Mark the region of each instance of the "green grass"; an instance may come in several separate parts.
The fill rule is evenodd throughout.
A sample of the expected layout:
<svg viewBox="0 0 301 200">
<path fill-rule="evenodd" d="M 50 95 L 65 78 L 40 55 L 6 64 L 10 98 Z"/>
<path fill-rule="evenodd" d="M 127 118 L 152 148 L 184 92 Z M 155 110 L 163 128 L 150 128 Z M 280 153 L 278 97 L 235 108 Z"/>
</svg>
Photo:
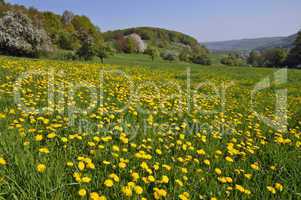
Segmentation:
<svg viewBox="0 0 301 200">
<path fill-rule="evenodd" d="M 229 67 L 216 64 L 204 66 L 187 63 L 156 60 L 152 62 L 148 56 L 119 54 L 106 60 L 104 67 L 98 62 L 76 62 L 0 57 L 0 156 L 7 161 L 7 165 L 0 165 L 0 199 L 51 199 L 60 200 L 89 199 L 89 196 L 80 198 L 78 192 L 81 188 L 104 195 L 109 199 L 127 199 L 120 189 L 131 181 L 131 170 L 139 173 L 140 177 L 146 177 L 151 174 L 140 167 L 143 160 L 147 163 L 157 181 L 153 183 L 146 183 L 140 178 L 136 183 L 145 190 L 142 196 L 134 195 L 130 199 L 139 199 L 143 196 L 149 199 L 153 199 L 154 186 L 166 190 L 168 194 L 166 199 L 179 199 L 179 195 L 187 191 L 190 195 L 190 199 L 209 199 L 214 196 L 220 199 L 301 199 L 301 148 L 297 145 L 301 143 L 301 70 L 288 70 L 288 81 L 282 85 L 276 85 L 273 79 L 278 69 L 267 68 Z M 275 117 L 275 92 L 279 89 L 287 89 L 288 131 L 276 130 L 256 117 L 252 109 L 250 96 L 255 86 L 265 78 L 270 78 L 271 88 L 260 91 L 255 96 L 254 110 L 270 118 Z M 50 81 L 49 76 L 28 76 L 22 87 L 22 102 L 37 108 L 48 104 L 49 83 L 54 84 L 55 103 L 50 105 L 56 108 L 56 113 L 27 113 L 14 102 L 14 86 L 21 74 L 32 70 L 49 72 L 53 70 L 54 82 Z M 96 89 L 97 103 L 90 112 L 68 113 L 71 105 L 75 104 L 84 107 L 92 98 L 84 88 L 80 88 L 76 91 L 71 90 L 81 83 Z M 90 157 L 95 166 L 95 170 L 87 169 L 80 171 L 78 156 Z M 121 180 L 111 188 L 104 187 L 104 182 L 112 172 L 116 174 Z M 77 182 L 73 175 L 75 171 L 93 179 L 89 184 Z M 227 189 L 238 184 L 251 191 L 251 195 Z M 283 191 L 277 190 L 276 194 L 270 193 L 266 187 L 275 185 L 280 182 L 284 187 Z M 125 73 L 132 82 L 134 91 L 131 96 L 131 87 L 128 79 L 110 71 L 118 69 Z M 151 160 L 136 157 L 138 151 L 142 151 L 152 156 Z M 38 173 L 36 167 L 38 163 L 43 163 L 47 167 L 45 173 Z M 217 179 L 221 177 L 232 177 L 234 183 L 222 183 Z M 111 135 L 112 141 L 96 141 L 95 136 L 102 138 Z M 123 169 L 118 166 L 122 159 L 128 159 L 127 167 Z M 163 174 L 169 177 L 169 182 L 164 184 L 159 182 Z M 223 85 L 229 86 L 225 91 L 224 110 L 222 106 Z M 42 147 L 47 147 L 51 153 L 46 154 L 38 151 Z M 35 135 L 43 135 L 43 141 L 35 141 Z M 254 170 L 250 165 L 257 162 L 260 170 Z M 230 142 L 238 152 L 231 155 Z M 207 154 L 197 155 L 197 149 L 203 149 Z M 225 160 L 226 155 L 232 157 L 234 162 L 230 163 Z M 195 93 L 187 93 L 187 82 Z M 172 167 L 171 171 L 164 170 L 163 163 Z M 223 171 L 219 176 L 214 172 L 215 167 Z M 119 111 L 131 99 L 128 109 Z M 105 69 L 103 79 L 99 79 L 101 69 Z M 51 133 L 57 133 L 56 138 L 46 138 Z M 129 138 L 129 144 L 122 141 L 121 136 Z M 244 177 L 245 173 L 253 174 L 250 180 Z M 99 99 L 100 91 L 104 91 L 104 99 Z M 289 143 L 281 144 L 281 139 L 289 139 Z M 176 185 L 176 180 L 182 180 L 183 186 Z M 210 160 L 210 167 L 203 163 L 206 159 Z M 191 129 L 195 125 L 201 125 L 199 130 Z M 72 162 L 75 166 L 67 167 L 66 162 Z M 110 161 L 111 165 L 104 165 L 103 160 Z M 156 154 L 156 149 L 161 149 L 162 155 Z M 114 145 L 120 148 L 119 152 L 113 150 Z M 154 169 L 154 165 L 159 165 L 159 170 Z M 187 80 L 187 69 L 191 72 Z M 216 150 L 220 150 L 222 155 L 216 154 Z M 67 144 L 61 139 L 68 138 Z M 187 168 L 187 173 L 183 172 L 182 168 Z M 103 108 L 99 101 L 104 100 Z M 275 166 L 276 170 L 272 170 L 270 166 Z M 85 126 L 86 121 L 91 126 Z M 97 145 L 91 146 L 91 141 Z"/>
</svg>

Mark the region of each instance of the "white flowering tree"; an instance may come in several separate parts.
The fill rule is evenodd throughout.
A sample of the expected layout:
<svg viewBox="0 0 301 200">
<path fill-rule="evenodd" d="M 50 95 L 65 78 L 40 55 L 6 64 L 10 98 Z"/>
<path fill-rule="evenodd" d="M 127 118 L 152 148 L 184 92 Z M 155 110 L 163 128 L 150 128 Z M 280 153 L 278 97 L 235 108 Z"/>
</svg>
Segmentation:
<svg viewBox="0 0 301 200">
<path fill-rule="evenodd" d="M 30 19 L 25 15 L 21 13 L 17 12 L 7 12 L 0 20 L 0 51 L 6 54 L 20 56 L 30 56 L 34 57 L 38 55 L 39 52 L 46 51 L 50 51 L 51 44 L 48 36 L 46 32 L 42 29 L 34 27 Z"/>
</svg>

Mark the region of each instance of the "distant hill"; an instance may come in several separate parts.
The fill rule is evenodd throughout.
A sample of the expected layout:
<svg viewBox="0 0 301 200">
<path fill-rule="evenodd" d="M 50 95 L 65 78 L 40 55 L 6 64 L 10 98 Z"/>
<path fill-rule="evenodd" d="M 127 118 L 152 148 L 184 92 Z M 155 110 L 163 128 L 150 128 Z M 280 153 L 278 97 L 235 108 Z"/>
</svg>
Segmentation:
<svg viewBox="0 0 301 200">
<path fill-rule="evenodd" d="M 271 37 L 261 38 L 249 39 L 235 40 L 216 42 L 211 42 L 203 43 L 203 45 L 213 52 L 220 52 L 239 51 L 243 51 L 247 52 L 255 49 L 260 50 L 270 48 L 291 48 L 297 36 L 297 34 L 296 34 L 286 37 Z"/>
<path fill-rule="evenodd" d="M 198 41 L 194 38 L 190 36 L 180 32 L 153 27 L 134 27 L 136 28 L 131 28 L 106 32 L 102 34 L 106 42 L 115 41 L 119 38 L 128 36 L 132 34 L 136 34 L 140 36 L 143 41 L 148 45 L 155 46 L 160 49 L 164 49 L 173 50 L 178 52 L 185 48 L 189 48 L 193 51 L 203 51 L 207 52 L 208 51 L 204 46 L 200 45 Z"/>
</svg>

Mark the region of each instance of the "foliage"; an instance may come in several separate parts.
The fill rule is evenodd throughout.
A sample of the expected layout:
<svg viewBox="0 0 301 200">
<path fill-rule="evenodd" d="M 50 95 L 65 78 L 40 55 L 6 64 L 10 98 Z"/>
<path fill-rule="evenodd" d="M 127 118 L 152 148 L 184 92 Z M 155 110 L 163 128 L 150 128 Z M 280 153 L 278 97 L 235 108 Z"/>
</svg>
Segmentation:
<svg viewBox="0 0 301 200">
<path fill-rule="evenodd" d="M 191 59 L 193 63 L 203 65 L 211 65 L 211 61 L 209 56 L 207 55 L 209 54 L 195 54 L 197 55 L 193 55 L 193 57 Z"/>
<path fill-rule="evenodd" d="M 249 65 L 258 67 L 260 66 L 264 66 L 264 58 L 262 54 L 261 53 L 261 52 L 253 50 L 254 51 L 251 51 L 247 59 L 247 62 Z"/>
<path fill-rule="evenodd" d="M 102 63 L 104 63 L 104 58 L 108 58 L 109 56 L 114 54 L 114 51 L 112 47 L 107 44 L 103 44 L 99 47 L 98 47 L 97 51 L 97 55 L 101 60 Z"/>
<path fill-rule="evenodd" d="M 301 32 L 299 32 L 296 40 L 294 44 L 294 46 L 290 51 L 288 57 L 286 61 L 286 64 L 291 67 L 296 67 L 301 66 Z"/>
<path fill-rule="evenodd" d="M 284 63 L 287 57 L 287 51 L 284 49 L 278 48 L 274 48 L 272 49 L 268 49 L 266 50 L 262 53 L 264 58 L 264 65 L 268 67 L 280 67 L 284 66 Z"/>
<path fill-rule="evenodd" d="M 43 28 L 51 39 L 53 45 L 60 49 L 73 50 L 78 50 L 85 39 L 84 36 L 88 35 L 88 36 L 92 38 L 96 46 L 101 45 L 103 41 L 102 34 L 100 31 L 100 29 L 93 24 L 88 17 L 76 15 L 69 11 L 64 11 L 63 15 L 59 15 L 52 12 L 41 12 L 34 8 L 27 8 L 23 6 L 17 5 L 6 4 L 4 5 L 0 5 L 0 15 L 7 11 L 17 12 L 21 12 L 25 15 L 31 19 L 32 24 L 36 27 Z"/>
<path fill-rule="evenodd" d="M 183 47 L 181 48 L 184 49 L 188 47 L 192 49 L 193 53 L 199 53 L 200 49 L 202 51 L 207 51 L 205 47 L 201 46 L 196 39 L 192 37 L 179 32 L 167 30 L 159 28 L 147 27 L 140 27 L 136 28 L 131 28 L 122 30 L 110 31 L 104 33 L 104 37 L 105 41 L 116 41 L 120 40 L 120 36 L 127 36 L 134 33 L 139 35 L 142 39 L 152 46 L 154 46 L 158 48 L 161 48 L 163 51 L 167 50 L 176 45 L 179 44 Z M 180 51 L 177 52 L 180 53 Z"/>
<path fill-rule="evenodd" d="M 243 64 L 243 61 L 237 53 L 229 53 L 227 56 L 221 59 L 221 63 L 225 65 L 232 66 L 239 66 Z"/>
<path fill-rule="evenodd" d="M 152 60 L 153 62 L 158 55 L 159 57 L 159 52 L 157 48 L 155 47 L 148 46 L 148 47 L 145 51 L 144 53 L 150 56 Z"/>
<path fill-rule="evenodd" d="M 7 54 L 19 56 L 36 56 L 42 51 L 50 51 L 50 44 L 49 39 L 45 31 L 36 27 L 34 27 L 30 19 L 25 15 L 18 12 L 7 12 L 0 20 L 0 48 L 2 52 Z"/>
<path fill-rule="evenodd" d="M 180 52 L 179 56 L 179 60 L 185 62 L 190 62 L 192 58 L 192 52 L 190 48 L 185 48 Z"/>
<path fill-rule="evenodd" d="M 77 50 L 77 54 L 79 58 L 81 58 L 85 60 L 90 60 L 95 56 L 97 55 L 97 47 L 94 42 L 92 37 L 90 37 L 87 35 L 85 40 L 82 41 L 81 47 Z"/>
<path fill-rule="evenodd" d="M 173 61 L 177 60 L 178 56 L 176 52 L 168 50 L 165 50 L 167 51 L 161 53 L 161 58 L 168 61 Z"/>
</svg>

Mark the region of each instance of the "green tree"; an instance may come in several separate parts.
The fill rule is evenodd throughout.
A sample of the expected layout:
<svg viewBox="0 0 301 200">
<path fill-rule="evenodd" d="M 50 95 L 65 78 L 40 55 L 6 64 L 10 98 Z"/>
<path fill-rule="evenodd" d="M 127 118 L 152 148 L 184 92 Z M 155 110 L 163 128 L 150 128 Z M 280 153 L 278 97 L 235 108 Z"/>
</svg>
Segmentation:
<svg viewBox="0 0 301 200">
<path fill-rule="evenodd" d="M 148 47 L 145 51 L 144 53 L 150 56 L 153 62 L 155 59 L 159 54 L 159 52 L 157 48 L 153 47 Z"/>
<path fill-rule="evenodd" d="M 195 54 L 191 59 L 192 62 L 196 64 L 205 65 L 211 65 L 211 61 L 209 55 L 207 54 Z"/>
<path fill-rule="evenodd" d="M 85 40 L 82 42 L 82 46 L 77 50 L 77 56 L 78 54 L 79 58 L 81 58 L 85 60 L 90 60 L 95 56 L 97 55 L 97 48 L 94 42 L 92 37 L 87 36 Z"/>
<path fill-rule="evenodd" d="M 260 66 L 264 66 L 264 61 L 263 57 L 259 51 L 252 50 L 254 51 L 251 51 L 247 59 L 247 63 L 253 66 L 257 66 L 256 67 Z"/>
<path fill-rule="evenodd" d="M 286 58 L 287 58 L 287 51 L 285 49 L 277 48 L 272 48 L 274 49 L 269 49 L 263 52 L 264 62 L 265 66 L 270 67 L 280 67 L 284 66 Z"/>
<path fill-rule="evenodd" d="M 101 44 L 99 48 L 98 46 L 97 55 L 101 60 L 102 63 L 104 63 L 104 59 L 109 57 L 110 56 L 114 54 L 114 50 L 113 49 L 110 45 L 106 44 L 102 44 L 102 46 Z"/>
<path fill-rule="evenodd" d="M 301 65 L 301 32 L 299 32 L 296 40 L 294 44 L 294 46 L 290 51 L 288 57 L 286 61 L 286 64 L 291 67 L 296 67 Z"/>
<path fill-rule="evenodd" d="M 179 59 L 180 61 L 189 62 L 192 58 L 192 53 L 190 48 L 183 48 L 179 55 Z"/>
<path fill-rule="evenodd" d="M 222 58 L 220 62 L 225 65 L 232 66 L 239 66 L 243 64 L 243 61 L 237 53 L 231 53 L 226 56 L 227 57 Z"/>
</svg>

